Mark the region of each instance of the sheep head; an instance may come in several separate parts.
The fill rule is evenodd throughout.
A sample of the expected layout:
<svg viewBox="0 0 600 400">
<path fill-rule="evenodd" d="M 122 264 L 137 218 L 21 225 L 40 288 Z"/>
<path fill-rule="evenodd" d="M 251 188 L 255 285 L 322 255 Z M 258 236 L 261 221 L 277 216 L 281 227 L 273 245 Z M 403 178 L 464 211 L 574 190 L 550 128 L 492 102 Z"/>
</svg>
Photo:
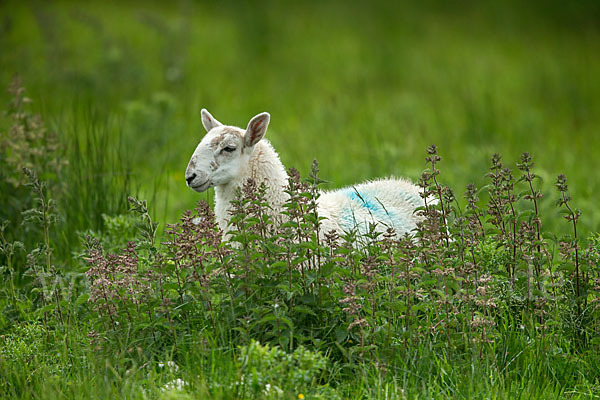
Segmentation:
<svg viewBox="0 0 600 400">
<path fill-rule="evenodd" d="M 210 187 L 225 185 L 238 176 L 244 173 L 255 146 L 265 135 L 271 116 L 265 112 L 259 114 L 251 119 L 246 130 L 237 127 L 223 125 L 212 116 L 206 109 L 202 109 L 201 114 L 203 125 L 207 133 L 197 147 L 192 156 L 186 169 L 185 178 L 188 186 L 194 190 L 200 192 L 206 191 Z"/>
</svg>

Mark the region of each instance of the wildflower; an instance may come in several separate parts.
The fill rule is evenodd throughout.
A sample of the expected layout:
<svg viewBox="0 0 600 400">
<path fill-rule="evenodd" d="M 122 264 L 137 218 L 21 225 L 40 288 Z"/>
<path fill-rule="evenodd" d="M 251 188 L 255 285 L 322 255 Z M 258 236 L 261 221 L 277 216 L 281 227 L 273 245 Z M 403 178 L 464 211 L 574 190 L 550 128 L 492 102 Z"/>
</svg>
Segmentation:
<svg viewBox="0 0 600 400">
<path fill-rule="evenodd" d="M 187 382 L 179 378 L 176 379 L 171 381 L 165 384 L 161 389 L 163 391 L 182 391 L 188 384 Z"/>
<path fill-rule="evenodd" d="M 158 365 L 159 368 L 165 368 L 165 366 L 168 368 L 169 372 L 174 373 L 179 371 L 179 368 L 175 362 L 171 361 L 167 361 L 166 364 L 162 362 L 159 362 Z"/>
<path fill-rule="evenodd" d="M 305 398 L 305 396 L 301 393 L 298 394 L 298 399 L 299 399 L 301 400 Z"/>
</svg>

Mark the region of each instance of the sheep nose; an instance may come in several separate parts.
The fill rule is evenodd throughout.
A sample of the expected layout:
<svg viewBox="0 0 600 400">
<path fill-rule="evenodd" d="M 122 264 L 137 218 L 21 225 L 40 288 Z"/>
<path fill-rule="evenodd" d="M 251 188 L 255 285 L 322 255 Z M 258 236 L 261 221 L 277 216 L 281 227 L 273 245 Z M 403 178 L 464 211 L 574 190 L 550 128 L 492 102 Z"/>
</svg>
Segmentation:
<svg viewBox="0 0 600 400">
<path fill-rule="evenodd" d="M 196 178 L 197 175 L 194 173 L 191 175 L 186 177 L 186 181 L 188 185 L 190 185 L 192 181 Z"/>
</svg>

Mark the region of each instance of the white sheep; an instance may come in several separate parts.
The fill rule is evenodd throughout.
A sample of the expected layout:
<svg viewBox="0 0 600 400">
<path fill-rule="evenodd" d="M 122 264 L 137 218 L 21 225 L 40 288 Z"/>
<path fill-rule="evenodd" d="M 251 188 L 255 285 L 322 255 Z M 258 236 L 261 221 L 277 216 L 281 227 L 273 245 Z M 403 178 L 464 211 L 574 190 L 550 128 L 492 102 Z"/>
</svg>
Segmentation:
<svg viewBox="0 0 600 400">
<path fill-rule="evenodd" d="M 215 214 L 218 225 L 224 232 L 228 231 L 230 203 L 235 199 L 236 191 L 251 177 L 259 185 L 264 182 L 267 188 L 266 199 L 271 207 L 271 215 L 276 222 L 282 221 L 281 210 L 288 197 L 284 189 L 288 183 L 288 176 L 285 169 L 272 145 L 264 138 L 271 116 L 265 112 L 257 115 L 251 119 L 246 130 L 237 127 L 224 125 L 217 121 L 207 110 L 203 109 L 201 113 L 203 126 L 208 132 L 194 151 L 185 174 L 187 185 L 195 191 L 202 192 L 211 187 L 215 187 Z M 318 214 L 323 218 L 321 232 L 325 233 L 334 230 L 341 234 L 355 228 L 361 233 L 367 232 L 370 224 L 376 224 L 377 230 L 384 231 L 389 227 L 393 228 L 398 235 L 411 232 L 421 218 L 414 213 L 415 209 L 424 205 L 417 186 L 407 180 L 395 178 L 388 178 L 367 182 L 348 188 L 322 192 L 318 200 Z"/>
</svg>

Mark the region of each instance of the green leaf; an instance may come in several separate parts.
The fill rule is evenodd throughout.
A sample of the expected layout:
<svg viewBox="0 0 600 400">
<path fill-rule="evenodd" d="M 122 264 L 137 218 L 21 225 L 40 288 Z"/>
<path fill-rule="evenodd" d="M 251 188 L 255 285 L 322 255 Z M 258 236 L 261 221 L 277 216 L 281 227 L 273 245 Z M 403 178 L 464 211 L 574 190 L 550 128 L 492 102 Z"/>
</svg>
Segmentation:
<svg viewBox="0 0 600 400">
<path fill-rule="evenodd" d="M 301 313 L 310 315 L 315 316 L 317 316 L 317 314 L 310 308 L 306 306 L 302 305 L 297 305 L 295 306 L 294 306 L 293 310 Z"/>
<path fill-rule="evenodd" d="M 271 268 L 275 268 L 273 269 L 284 267 L 284 268 L 288 266 L 286 261 L 277 261 L 271 264 Z"/>
<path fill-rule="evenodd" d="M 173 290 L 177 291 L 179 287 L 177 283 L 175 282 L 171 282 L 167 283 L 164 283 L 163 285 L 163 289 L 166 290 Z"/>
<path fill-rule="evenodd" d="M 321 277 L 325 278 L 330 276 L 333 272 L 335 265 L 333 262 L 328 262 L 326 263 L 321 265 L 319 273 L 320 273 Z"/>
</svg>

